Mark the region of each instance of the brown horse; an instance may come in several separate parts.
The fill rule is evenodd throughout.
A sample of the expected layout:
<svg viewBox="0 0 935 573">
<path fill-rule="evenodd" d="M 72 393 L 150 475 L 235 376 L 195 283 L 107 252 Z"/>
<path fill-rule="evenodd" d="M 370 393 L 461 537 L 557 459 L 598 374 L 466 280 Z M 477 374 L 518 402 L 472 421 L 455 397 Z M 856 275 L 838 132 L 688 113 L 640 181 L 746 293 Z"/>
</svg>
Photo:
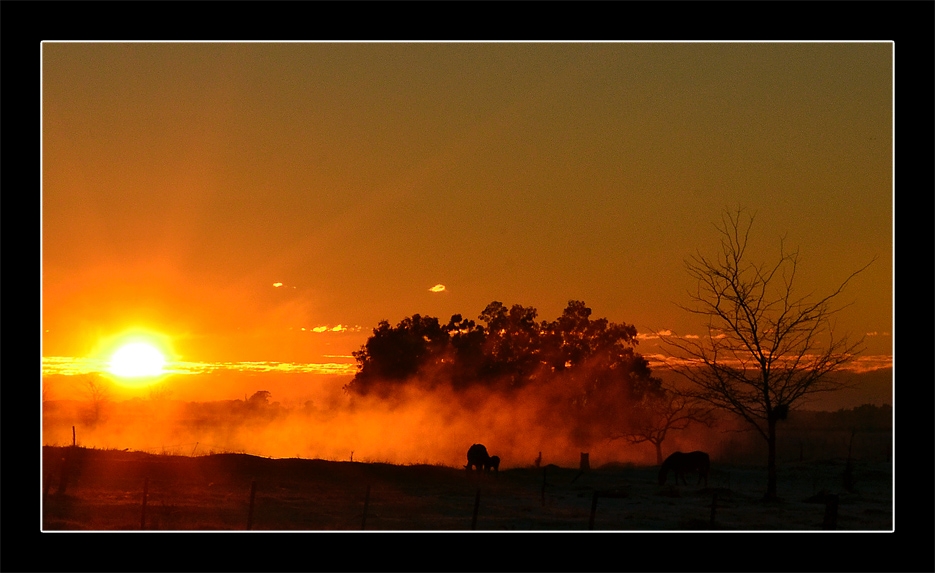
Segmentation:
<svg viewBox="0 0 935 573">
<path fill-rule="evenodd" d="M 677 485 L 680 477 L 683 484 L 688 485 L 685 477 L 685 473 L 697 471 L 699 473 L 698 484 L 700 484 L 703 478 L 706 488 L 708 483 L 708 475 L 710 467 L 710 459 L 707 453 L 700 451 L 694 451 L 689 453 L 675 452 L 665 459 L 661 467 L 659 474 L 659 485 L 664 485 L 666 481 L 668 472 L 674 471 Z"/>
</svg>

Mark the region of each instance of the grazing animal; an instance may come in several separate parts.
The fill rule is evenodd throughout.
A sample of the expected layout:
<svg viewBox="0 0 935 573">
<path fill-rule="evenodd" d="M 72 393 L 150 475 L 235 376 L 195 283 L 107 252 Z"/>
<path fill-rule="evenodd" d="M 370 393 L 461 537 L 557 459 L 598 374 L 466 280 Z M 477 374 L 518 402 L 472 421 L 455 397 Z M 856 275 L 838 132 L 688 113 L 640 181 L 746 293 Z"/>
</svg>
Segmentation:
<svg viewBox="0 0 935 573">
<path fill-rule="evenodd" d="M 469 449 L 467 453 L 468 464 L 464 467 L 469 471 L 475 467 L 478 471 L 487 470 L 490 465 L 490 457 L 485 446 L 481 444 L 473 444 Z"/>
<path fill-rule="evenodd" d="M 493 469 L 497 473 L 499 472 L 500 458 L 499 456 L 490 456 L 487 471 Z"/>
<path fill-rule="evenodd" d="M 659 474 L 659 485 L 664 485 L 669 471 L 673 471 L 675 474 L 676 485 L 678 485 L 680 477 L 683 484 L 688 485 L 685 477 L 685 473 L 697 471 L 699 473 L 698 484 L 700 484 L 703 478 L 706 488 L 708 483 L 708 475 L 710 467 L 710 459 L 707 453 L 700 451 L 694 451 L 689 453 L 675 452 L 665 459 L 661 467 Z"/>
</svg>

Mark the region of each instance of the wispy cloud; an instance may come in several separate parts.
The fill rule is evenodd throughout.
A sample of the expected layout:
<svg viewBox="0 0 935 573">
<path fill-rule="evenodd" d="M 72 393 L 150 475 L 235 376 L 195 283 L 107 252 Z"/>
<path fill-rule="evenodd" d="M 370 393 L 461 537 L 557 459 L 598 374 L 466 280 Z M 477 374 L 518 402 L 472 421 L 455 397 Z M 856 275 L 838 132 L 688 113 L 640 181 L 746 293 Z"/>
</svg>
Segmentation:
<svg viewBox="0 0 935 573">
<path fill-rule="evenodd" d="M 184 375 L 203 374 L 225 370 L 244 372 L 287 372 L 348 375 L 356 373 L 356 364 L 338 362 L 312 363 L 272 362 L 261 361 L 245 362 L 218 362 L 212 363 L 179 361 L 167 363 L 164 373 Z M 69 357 L 44 357 L 42 365 L 43 375 L 61 375 L 70 376 L 93 373 L 101 373 L 106 371 L 107 365 L 106 361 Z M 326 358 L 352 358 L 352 356 L 338 355 L 327 355 Z"/>
<path fill-rule="evenodd" d="M 637 337 L 638 340 L 652 340 L 659 339 L 663 337 L 685 339 L 699 339 L 700 336 L 691 334 L 683 335 L 676 335 L 670 330 L 666 329 L 660 331 L 648 333 L 638 334 Z"/>
<path fill-rule="evenodd" d="M 42 357 L 42 371 L 43 375 L 51 375 L 55 374 L 68 376 L 85 374 L 93 372 L 102 372 L 106 371 L 109 365 L 107 361 L 93 358 L 67 357 Z"/>
<path fill-rule="evenodd" d="M 845 369 L 853 370 L 857 372 L 866 372 L 894 367 L 893 366 L 893 355 L 873 355 L 871 356 L 861 356 L 848 365 Z"/>
<path fill-rule="evenodd" d="M 363 328 L 358 325 L 351 326 L 339 324 L 334 326 L 326 325 L 322 325 L 311 328 L 310 331 L 315 333 L 336 332 L 334 333 L 345 332 L 360 332 Z M 302 331 L 306 330 L 303 326 Z"/>
<path fill-rule="evenodd" d="M 841 370 L 859 373 L 869 372 L 893 367 L 893 357 L 889 355 L 858 356 L 842 366 Z M 668 368 L 703 367 L 703 363 L 700 359 L 681 358 L 658 353 L 656 354 L 644 354 L 651 368 L 663 369 Z M 729 366 L 741 366 L 740 360 L 719 360 L 719 363 Z M 808 355 L 803 358 L 807 360 L 818 357 Z"/>
<path fill-rule="evenodd" d="M 434 292 L 442 292 L 446 290 L 446 289 L 445 285 L 441 284 L 436 284 L 436 285 L 428 289 L 429 291 Z"/>
<path fill-rule="evenodd" d="M 663 336 L 672 336 L 672 331 L 668 330 L 662 330 L 662 331 L 638 334 L 637 335 L 637 340 L 653 340 L 658 339 Z"/>
</svg>

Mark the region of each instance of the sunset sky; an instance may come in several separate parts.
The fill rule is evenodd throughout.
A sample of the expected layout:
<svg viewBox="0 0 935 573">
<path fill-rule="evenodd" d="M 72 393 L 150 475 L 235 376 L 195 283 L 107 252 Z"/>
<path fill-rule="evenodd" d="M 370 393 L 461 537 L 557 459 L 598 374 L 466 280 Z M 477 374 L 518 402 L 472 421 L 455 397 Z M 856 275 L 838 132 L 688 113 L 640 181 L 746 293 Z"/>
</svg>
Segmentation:
<svg viewBox="0 0 935 573">
<path fill-rule="evenodd" d="M 852 304 L 838 316 L 834 331 L 866 338 L 866 356 L 893 356 L 893 44 L 877 43 L 47 43 L 42 45 L 42 320 L 44 357 L 91 357 L 126 332 L 140 331 L 163 337 L 174 360 L 194 363 L 249 362 L 346 363 L 382 318 L 393 324 L 415 313 L 447 319 L 456 312 L 473 319 L 492 301 L 537 307 L 540 320 L 554 320 L 571 299 L 584 300 L 597 317 L 633 324 L 641 334 L 664 330 L 701 335 L 700 319 L 680 309 L 693 285 L 683 263 L 694 252 L 716 253 L 719 239 L 714 226 L 726 207 L 755 211 L 753 257 L 774 261 L 781 238 L 800 249 L 800 291 L 827 294 L 858 268 L 875 261 L 847 287 L 840 301 Z M 638 347 L 645 354 L 660 352 L 650 338 Z"/>
</svg>

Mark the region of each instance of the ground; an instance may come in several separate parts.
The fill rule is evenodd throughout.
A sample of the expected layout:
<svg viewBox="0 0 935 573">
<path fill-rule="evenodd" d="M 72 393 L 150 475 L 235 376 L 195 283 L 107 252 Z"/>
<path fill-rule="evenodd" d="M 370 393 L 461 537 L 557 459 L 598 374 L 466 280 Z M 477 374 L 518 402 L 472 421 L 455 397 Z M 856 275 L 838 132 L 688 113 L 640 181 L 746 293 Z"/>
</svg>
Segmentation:
<svg viewBox="0 0 935 573">
<path fill-rule="evenodd" d="M 575 468 L 505 468 L 498 474 L 467 473 L 464 469 L 433 465 L 402 465 L 298 459 L 273 459 L 243 454 L 215 454 L 195 457 L 145 454 L 140 452 L 60 447 L 43 447 L 42 530 L 148 530 L 221 531 L 250 529 L 281 531 L 336 530 L 454 531 L 469 530 L 618 530 L 635 531 L 722 530 L 817 531 L 825 528 L 827 494 L 838 494 L 837 530 L 893 531 L 893 476 L 890 462 L 853 462 L 851 491 L 844 490 L 845 459 L 785 463 L 779 468 L 779 501 L 762 502 L 766 481 L 765 468 L 751 465 L 722 465 L 713 460 L 708 486 L 695 485 L 696 475 L 688 475 L 689 485 L 657 485 L 658 467 L 611 464 L 583 472 Z"/>
</svg>

